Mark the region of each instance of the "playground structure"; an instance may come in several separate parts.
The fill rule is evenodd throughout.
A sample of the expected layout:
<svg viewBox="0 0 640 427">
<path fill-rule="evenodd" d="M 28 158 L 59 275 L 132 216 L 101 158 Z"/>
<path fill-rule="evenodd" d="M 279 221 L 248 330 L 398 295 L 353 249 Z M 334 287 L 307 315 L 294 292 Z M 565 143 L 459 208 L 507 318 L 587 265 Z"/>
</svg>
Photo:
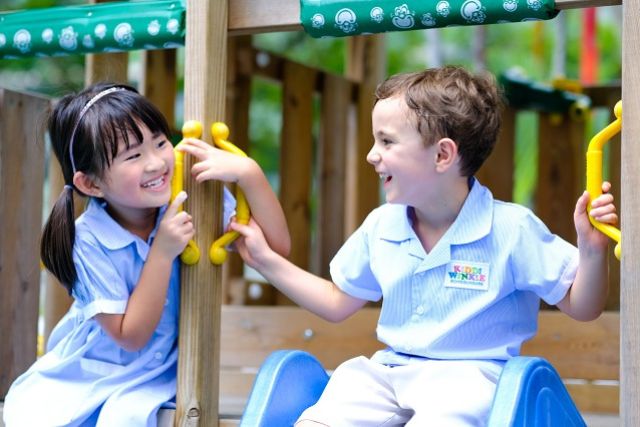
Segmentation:
<svg viewBox="0 0 640 427">
<path fill-rule="evenodd" d="M 319 164 L 320 188 L 318 265 L 327 265 L 332 253 L 377 201 L 377 178 L 362 159 L 369 147 L 370 94 L 382 75 L 381 36 L 360 36 L 349 39 L 350 57 L 347 78 L 326 73 L 271 55 L 268 67 L 261 67 L 247 37 L 230 35 L 299 28 L 297 2 L 236 1 L 190 2 L 187 8 L 187 23 L 185 87 L 185 117 L 208 123 L 224 119 L 232 130 L 231 139 L 246 151 L 248 147 L 248 90 L 251 77 L 256 74 L 281 81 L 284 92 L 280 197 L 294 238 L 292 261 L 310 269 L 310 220 L 307 209 L 310 193 L 312 148 L 311 97 L 320 92 L 322 103 Z M 221 308 L 226 298 L 222 269 L 204 260 L 183 272 L 183 283 L 177 424 L 215 425 L 220 414 L 218 373 L 222 371 L 222 393 L 247 380 L 232 381 L 221 366 L 256 366 L 239 356 L 251 353 L 254 361 L 281 346 L 311 346 L 311 353 L 320 354 L 337 344 L 331 339 L 322 341 L 320 331 L 335 335 L 337 330 L 321 325 L 305 328 L 298 340 L 286 341 L 285 324 L 311 325 L 314 321 L 294 308 L 255 309 L 243 307 Z M 2 315 L 0 325 L 2 375 L 1 396 L 17 373 L 25 369 L 35 357 L 35 331 L 37 307 L 37 244 L 41 218 L 43 167 L 43 145 L 9 144 L 13 141 L 34 141 L 40 136 L 31 123 L 49 108 L 50 100 L 5 91 L 0 109 L 0 220 L 7 231 L 0 240 L 0 280 L 4 285 L 1 292 Z M 624 256 L 621 261 L 620 316 L 609 313 L 592 325 L 579 325 L 572 328 L 593 332 L 584 351 L 588 355 L 617 354 L 617 349 L 598 348 L 599 344 L 616 345 L 612 325 L 620 322 L 620 374 L 602 373 L 604 362 L 596 363 L 574 379 L 620 379 L 620 414 L 623 425 L 640 425 L 638 362 L 638 295 L 633 282 L 638 270 L 632 262 L 639 250 L 634 245 L 638 175 L 630 163 L 640 155 L 629 142 L 637 130 L 638 86 L 631 74 L 638 66 L 638 5 L 624 4 L 622 93 L 625 100 L 625 121 L 622 126 L 622 163 L 613 161 L 611 176 L 625 176 L 619 185 L 625 241 Z M 547 224 L 556 224 L 555 231 L 571 240 L 574 194 L 578 194 L 584 174 L 583 127 L 568 118 L 558 128 L 547 113 L 541 112 L 539 125 L 540 159 L 536 212 Z M 513 131 L 517 111 L 505 112 L 505 127 L 496 151 L 480 173 L 480 179 L 491 187 L 497 198 L 510 200 L 513 168 Z M 175 84 L 175 53 L 169 50 L 145 52 L 147 59 L 144 93 L 171 118 Z M 197 236 L 198 247 L 208 247 L 214 237 L 220 235 L 220 218 L 205 201 L 220 196 L 220 185 L 192 186 L 187 180 L 184 185 L 191 196 L 186 207 L 193 215 L 199 230 L 213 230 Z M 126 80 L 126 53 L 87 56 L 87 83 L 101 79 Z M 531 341 L 550 345 L 565 323 L 547 312 L 541 316 L 541 333 L 548 333 L 550 338 Z M 620 92 L 593 88 L 593 105 L 610 109 L 620 97 Z M 242 275 L 237 259 L 232 259 L 226 269 L 231 280 Z M 576 7 L 604 4 L 586 1 L 556 3 Z M 253 337 L 253 347 L 241 352 L 242 336 Z M 608 309 L 617 309 L 617 290 L 614 285 Z M 363 313 L 362 319 L 374 320 L 374 308 Z M 557 362 L 567 364 L 566 358 L 578 357 L 564 352 Z M 373 331 L 372 324 L 364 323 L 356 331 Z M 52 193 L 56 195 L 63 184 L 52 181 Z M 217 61 L 210 61 L 210 52 L 221 52 Z M 530 354 L 550 354 L 549 347 Z M 367 346 L 350 350 L 367 354 Z M 280 310 L 293 310 L 278 319 Z M 607 331 L 596 340 L 596 330 Z M 169 67 L 157 66 L 158 61 L 168 63 Z M 24 242 L 16 252 L 16 241 Z M 600 400 L 591 396 L 592 405 Z M 349 122 L 350 111 L 356 119 Z M 229 92 L 235 99 L 224 98 Z"/>
</svg>

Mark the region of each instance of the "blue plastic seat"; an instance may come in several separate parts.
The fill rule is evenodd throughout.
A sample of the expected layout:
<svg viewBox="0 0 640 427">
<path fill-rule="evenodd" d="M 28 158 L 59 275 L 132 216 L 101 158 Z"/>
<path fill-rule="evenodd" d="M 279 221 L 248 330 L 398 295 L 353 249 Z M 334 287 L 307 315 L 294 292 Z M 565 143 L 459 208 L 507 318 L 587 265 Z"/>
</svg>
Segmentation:
<svg viewBox="0 0 640 427">
<path fill-rule="evenodd" d="M 489 427 L 575 427 L 581 427 L 586 425 L 556 371 L 546 360 L 541 358 L 520 356 L 512 359 L 507 362 L 499 380 L 493 405 L 488 422 Z M 281 350 L 273 353 L 265 360 L 257 376 L 244 413 L 240 423 L 240 427 L 270 427 L 291 426 L 303 411 L 318 400 L 328 381 L 328 375 L 317 359 L 309 353 L 298 350 Z"/>
</svg>

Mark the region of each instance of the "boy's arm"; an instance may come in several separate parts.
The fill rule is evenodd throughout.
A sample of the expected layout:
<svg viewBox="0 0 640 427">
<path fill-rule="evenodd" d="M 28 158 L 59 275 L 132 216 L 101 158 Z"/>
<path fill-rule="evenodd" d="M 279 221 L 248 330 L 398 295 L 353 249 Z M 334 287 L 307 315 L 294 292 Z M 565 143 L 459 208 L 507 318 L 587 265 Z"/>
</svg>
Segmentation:
<svg viewBox="0 0 640 427">
<path fill-rule="evenodd" d="M 342 291 L 332 282 L 314 275 L 296 266 L 270 249 L 260 228 L 255 221 L 251 220 L 248 226 L 233 222 L 230 227 L 244 236 L 236 242 L 238 251 L 246 263 L 260 272 L 267 280 L 290 298 L 297 304 L 328 321 L 337 322 L 344 320 L 360 309 L 367 301 L 349 295 Z"/>
<path fill-rule="evenodd" d="M 589 221 L 588 215 L 603 223 L 616 224 L 618 220 L 612 195 L 608 193 L 611 185 L 606 181 L 603 185 L 603 194 L 592 202 L 590 213 L 587 213 L 587 205 L 589 201 L 589 194 L 585 191 L 577 201 L 574 216 L 574 220 L 578 237 L 579 263 L 576 277 L 565 298 L 557 304 L 558 308 L 576 320 L 587 321 L 596 319 L 604 309 L 608 293 L 608 258 L 607 251 L 609 238 L 593 227 Z"/>
</svg>

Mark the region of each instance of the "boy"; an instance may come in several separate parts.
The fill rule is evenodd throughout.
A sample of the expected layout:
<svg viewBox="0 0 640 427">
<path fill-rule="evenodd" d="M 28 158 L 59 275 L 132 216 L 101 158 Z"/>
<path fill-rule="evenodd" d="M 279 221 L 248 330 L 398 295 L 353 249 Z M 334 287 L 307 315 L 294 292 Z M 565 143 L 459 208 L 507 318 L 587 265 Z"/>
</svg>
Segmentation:
<svg viewBox="0 0 640 427">
<path fill-rule="evenodd" d="M 499 131 L 501 99 L 493 78 L 473 75 L 455 66 L 392 76 L 378 87 L 372 117 L 374 144 L 366 158 L 382 179 L 387 203 L 371 212 L 359 229 L 347 241 L 330 264 L 333 283 L 303 271 L 269 249 L 257 224 L 231 226 L 244 235 L 237 247 L 244 260 L 297 303 L 327 320 L 338 322 L 352 315 L 368 301 L 383 299 L 377 330 L 378 339 L 388 346 L 369 359 L 361 357 L 345 362 L 334 372 L 320 400 L 302 414 L 296 426 L 375 426 L 386 425 L 478 426 L 486 423 L 498 378 L 506 360 L 519 354 L 521 344 L 535 334 L 540 297 L 577 320 L 594 320 L 603 310 L 608 289 L 606 257 L 608 240 L 590 225 L 586 210 L 589 198 L 586 192 L 579 197 L 574 214 L 578 240 L 578 249 L 553 234 L 525 207 L 494 200 L 489 190 L 472 177 L 492 151 Z M 617 217 L 607 182 L 600 197 L 592 202 L 591 216 L 602 222 L 616 223 Z"/>
</svg>

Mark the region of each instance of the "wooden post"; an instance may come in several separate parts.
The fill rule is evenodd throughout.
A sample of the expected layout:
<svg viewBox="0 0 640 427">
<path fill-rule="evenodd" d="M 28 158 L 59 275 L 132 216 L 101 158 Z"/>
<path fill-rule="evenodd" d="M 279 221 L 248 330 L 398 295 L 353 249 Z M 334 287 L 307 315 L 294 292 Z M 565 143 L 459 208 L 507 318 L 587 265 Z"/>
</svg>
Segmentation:
<svg viewBox="0 0 640 427">
<path fill-rule="evenodd" d="M 201 251 L 200 261 L 194 266 L 183 266 L 181 276 L 181 288 L 177 404 L 175 426 L 218 426 L 219 403 L 220 319 L 222 299 L 221 268 L 212 265 L 208 257 L 208 250 L 215 237 L 222 232 L 221 210 L 222 184 L 210 181 L 197 185 L 189 178 L 193 159 L 187 156 L 185 168 L 185 188 L 189 196 L 184 209 L 192 214 L 197 232 L 195 240 Z M 197 120 L 203 123 L 203 139 L 211 142 L 210 127 L 214 121 L 224 120 L 227 58 L 227 16 L 228 2 L 224 0 L 188 0 L 187 5 L 187 29 L 185 55 L 185 85 L 184 108 L 185 120 Z"/>
<path fill-rule="evenodd" d="M 536 186 L 535 207 L 535 212 L 553 233 L 557 234 L 569 242 L 576 242 L 575 226 L 573 220 L 576 199 L 585 187 L 584 180 L 585 171 L 584 150 L 584 122 L 571 119 L 567 113 L 559 117 L 546 113 L 539 113 L 538 140 L 538 181 Z"/>
<path fill-rule="evenodd" d="M 281 175 L 281 192 L 280 197 L 283 209 L 286 216 L 292 238 L 292 248 L 289 260 L 305 270 L 309 270 L 310 262 L 310 243 L 311 217 L 310 204 L 313 152 L 312 123 L 313 115 L 313 96 L 315 85 L 316 73 L 308 68 L 288 61 L 284 63 L 283 80 L 283 118 L 280 171 Z M 288 303 L 288 299 L 279 293 L 277 300 L 281 303 Z"/>
<path fill-rule="evenodd" d="M 42 223 L 42 190 L 44 175 L 44 148 L 43 131 L 40 125 L 50 106 L 48 99 L 0 89 L 0 223 L 3 227 L 0 236 L 0 399 L 4 398 L 12 382 L 36 360 L 37 327 L 40 278 L 38 241 Z"/>
<path fill-rule="evenodd" d="M 493 194 L 494 198 L 505 201 L 513 201 L 513 183 L 515 140 L 516 110 L 509 108 L 505 108 L 502 114 L 502 125 L 498 140 L 490 156 L 476 174 L 476 176 L 481 183 L 489 188 Z"/>
<path fill-rule="evenodd" d="M 172 130 L 176 126 L 175 119 L 175 105 L 177 88 L 176 49 L 162 49 L 158 50 L 142 51 L 142 74 L 140 84 L 140 92 L 154 104 L 163 114 Z"/>
<path fill-rule="evenodd" d="M 351 103 L 352 84 L 342 77 L 330 75 L 325 75 L 323 86 L 321 102 L 321 125 L 318 152 L 318 166 L 317 171 L 319 187 L 317 223 L 317 249 L 315 257 L 316 272 L 325 278 L 329 278 L 329 263 L 343 243 L 345 238 L 344 227 L 346 192 L 345 180 L 346 170 L 346 152 L 349 132 L 348 114 Z"/>
<path fill-rule="evenodd" d="M 640 160 L 640 146 L 637 139 L 640 134 L 640 80 L 637 73 L 640 68 L 640 1 L 625 1 L 623 5 L 622 52 L 622 97 L 623 101 L 622 148 L 621 222 L 622 227 L 621 296 L 620 312 L 621 330 L 620 352 L 621 356 L 620 377 L 621 384 L 620 397 L 621 406 L 620 419 L 622 426 L 631 427 L 640 425 L 640 334 L 640 289 L 637 284 L 640 273 L 640 224 L 638 220 L 640 213 L 640 196 L 638 192 L 640 185 L 640 172 L 637 165 Z"/>
<path fill-rule="evenodd" d="M 347 77 L 361 83 L 356 102 L 357 110 L 355 115 L 357 133 L 354 140 L 349 141 L 347 156 L 347 205 L 345 219 L 345 232 L 348 236 L 359 226 L 371 210 L 379 205 L 379 180 L 373 168 L 366 161 L 366 156 L 372 145 L 371 116 L 375 87 L 385 78 L 386 70 L 384 34 L 350 37 L 347 41 Z"/>
</svg>

